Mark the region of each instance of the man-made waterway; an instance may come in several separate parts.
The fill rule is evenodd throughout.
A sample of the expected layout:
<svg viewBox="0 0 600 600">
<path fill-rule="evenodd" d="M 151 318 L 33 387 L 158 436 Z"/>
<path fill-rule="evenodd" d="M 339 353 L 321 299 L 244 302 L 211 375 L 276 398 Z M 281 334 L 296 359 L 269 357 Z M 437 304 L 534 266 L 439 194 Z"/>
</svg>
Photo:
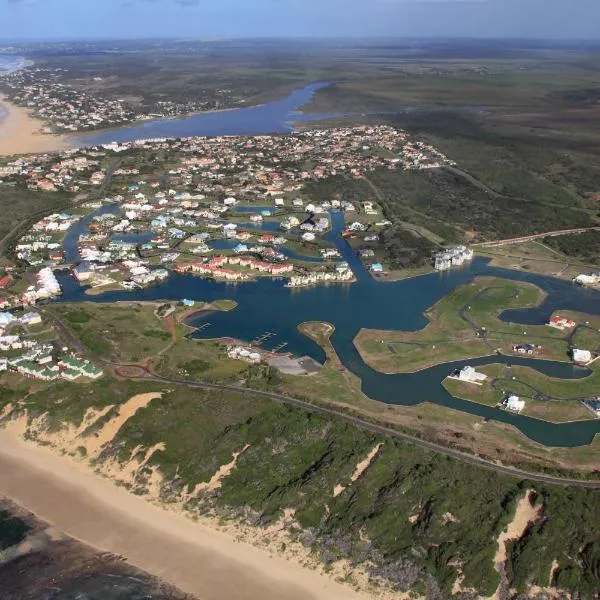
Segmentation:
<svg viewBox="0 0 600 600">
<path fill-rule="evenodd" d="M 454 398 L 442 387 L 441 382 L 454 366 L 464 366 L 465 362 L 439 365 L 416 373 L 388 375 L 377 372 L 364 363 L 354 347 L 353 339 L 361 328 L 414 331 L 426 326 L 425 310 L 456 287 L 482 275 L 501 277 L 534 283 L 547 292 L 547 297 L 538 308 L 506 311 L 501 317 L 508 321 L 535 324 L 544 323 L 555 309 L 568 309 L 600 315 L 600 293 L 575 286 L 565 281 L 518 271 L 490 267 L 485 260 L 478 258 L 464 268 L 396 282 L 378 282 L 371 277 L 350 247 L 339 235 L 343 225 L 343 213 L 332 212 L 332 231 L 324 237 L 336 246 L 355 273 L 357 280 L 354 284 L 333 284 L 300 289 L 285 288 L 283 280 L 262 279 L 256 282 L 230 284 L 203 279 L 191 275 L 175 274 L 159 285 L 132 292 L 111 292 L 90 298 L 71 276 L 64 275 L 59 278 L 65 292 L 60 301 L 76 302 L 81 301 L 108 302 L 127 300 L 190 299 L 209 301 L 229 297 L 239 304 L 235 310 L 199 318 L 196 324 L 200 325 L 204 317 L 211 325 L 194 335 L 199 338 L 234 337 L 250 341 L 267 332 L 276 334 L 269 339 L 270 348 L 287 341 L 286 350 L 298 355 L 308 355 L 322 362 L 325 354 L 316 343 L 297 332 L 298 325 L 306 321 L 325 321 L 335 325 L 332 343 L 343 364 L 361 379 L 364 392 L 373 399 L 390 404 L 413 405 L 426 401 L 513 425 L 532 439 L 548 446 L 575 446 L 589 443 L 600 430 L 600 420 L 555 424 Z M 474 366 L 500 362 L 527 365 L 545 374 L 562 378 L 580 378 L 590 372 L 565 363 L 516 357 L 491 356 L 467 361 Z"/>
<path fill-rule="evenodd" d="M 320 120 L 336 116 L 335 114 L 306 114 L 298 112 L 299 108 L 309 102 L 316 91 L 330 84 L 326 82 L 311 84 L 301 89 L 293 91 L 288 97 L 257 106 L 229 110 L 198 113 L 182 118 L 152 120 L 108 130 L 72 136 L 71 141 L 78 146 L 86 146 L 104 144 L 112 142 L 124 142 L 143 139 L 203 136 L 238 135 L 249 135 L 279 133 L 288 133 L 294 130 L 292 123 L 296 122 Z"/>
</svg>

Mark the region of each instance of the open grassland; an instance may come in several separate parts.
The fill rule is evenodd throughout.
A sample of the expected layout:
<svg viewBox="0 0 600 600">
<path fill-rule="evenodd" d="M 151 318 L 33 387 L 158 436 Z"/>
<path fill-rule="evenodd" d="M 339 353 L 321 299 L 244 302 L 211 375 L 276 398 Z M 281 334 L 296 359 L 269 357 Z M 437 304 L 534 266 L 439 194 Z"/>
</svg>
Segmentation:
<svg viewBox="0 0 600 600">
<path fill-rule="evenodd" d="M 114 406 L 101 422 L 80 433 L 79 449 L 95 443 L 95 434 L 133 394 L 161 391 L 163 395 L 129 417 L 112 438 L 102 445 L 94 463 L 98 469 L 110 463 L 112 476 L 140 495 L 158 489 L 160 498 L 172 506 L 181 505 L 188 511 L 217 516 L 223 522 L 249 522 L 270 537 L 273 551 L 284 552 L 296 541 L 311 549 L 319 562 L 334 570 L 338 560 L 348 560 L 357 569 L 371 562 L 370 574 L 421 594 L 433 591 L 447 598 L 458 573 L 456 564 L 464 565 L 465 584 L 484 596 L 492 594 L 500 581 L 493 565 L 498 535 L 511 520 L 518 500 L 527 489 L 536 489 L 535 501 L 542 504 L 542 514 L 517 544 L 508 546 L 509 585 L 525 593 L 530 583 L 545 585 L 554 559 L 559 563 L 556 585 L 591 599 L 599 583 L 594 557 L 598 554 L 596 491 L 539 485 L 469 466 L 404 443 L 361 430 L 339 420 L 280 405 L 248 394 L 166 388 L 155 383 L 128 383 L 107 379 L 89 385 L 85 394 L 64 383 L 48 385 L 23 400 L 1 389 L 0 409 L 13 402 L 13 419 L 27 412 L 31 425 L 28 435 L 60 448 L 60 432 L 68 423 L 78 428 L 88 407 Z M 285 509 L 294 515 L 285 540 L 267 532 L 283 515 Z M 134 456 L 151 448 L 159 448 L 131 477 L 127 466 Z M 202 488 L 243 448 L 216 488 Z M 373 456 L 357 478 L 357 467 L 369 455 Z M 111 461 L 115 459 L 123 466 L 121 472 Z M 50 420 L 35 418 L 50 414 Z"/>
<path fill-rule="evenodd" d="M 472 282 L 456 289 L 425 312 L 430 322 L 424 329 L 413 332 L 369 330 L 364 329 L 359 332 L 354 342 L 363 359 L 372 367 L 383 372 L 413 372 L 441 363 L 489 355 L 499 351 L 505 354 L 514 355 L 513 346 L 525 343 L 542 345 L 535 356 L 561 360 L 568 360 L 568 344 L 564 339 L 565 333 L 543 326 L 524 326 L 503 321 L 498 317 L 505 309 L 535 307 L 545 298 L 542 290 L 531 284 L 487 277 L 479 277 Z"/>
<path fill-rule="evenodd" d="M 225 347 L 216 341 L 198 341 L 188 338 L 191 328 L 182 322 L 187 315 L 204 310 L 232 310 L 237 305 L 234 301 L 224 299 L 208 304 L 199 303 L 193 310 L 187 311 L 180 307 L 165 318 L 171 304 L 130 302 L 112 304 L 80 303 L 73 305 L 68 303 L 54 305 L 49 309 L 64 322 L 75 334 L 92 356 L 120 364 L 133 364 L 146 366 L 164 376 L 187 379 L 199 379 L 218 382 L 231 381 L 248 375 L 249 364 L 241 361 L 228 359 L 225 354 Z"/>
<path fill-rule="evenodd" d="M 50 310 L 68 324 L 81 341 L 92 354 L 115 362 L 130 363 L 138 363 L 156 355 L 170 344 L 172 337 L 164 322 L 155 315 L 157 305 L 128 302 L 108 305 L 89 303 L 51 305 Z"/>
<path fill-rule="evenodd" d="M 576 234 L 578 235 L 546 238 L 544 242 L 538 240 L 515 244 L 511 244 L 494 247 L 475 247 L 476 254 L 490 259 L 490 266 L 526 271 L 563 279 L 571 280 L 579 274 L 588 272 L 596 268 L 595 264 L 582 258 L 574 258 L 552 248 L 548 240 L 560 240 L 566 237 L 575 237 L 584 236 L 588 234 Z"/>
<path fill-rule="evenodd" d="M 525 51 L 495 59 L 449 56 L 442 64 L 425 58 L 402 62 L 398 56 L 389 58 L 389 65 L 372 65 L 369 73 L 360 72 L 318 92 L 307 110 L 343 113 L 350 116 L 336 118 L 336 125 L 359 121 L 367 123 L 384 122 L 402 127 L 420 137 L 424 137 L 457 163 L 457 167 L 433 172 L 378 172 L 367 175 L 387 217 L 396 225 L 408 223 L 423 227 L 447 243 L 505 238 L 573 227 L 597 225 L 600 193 L 597 145 L 592 141 L 597 134 L 600 110 L 595 92 L 600 85 L 598 54 L 552 53 L 552 60 L 544 60 L 543 53 Z M 551 246 L 574 258 L 598 264 L 595 236 L 586 233 L 584 238 L 557 239 Z M 401 253 L 390 251 L 386 262 L 401 265 Z M 535 261 L 532 270 L 539 266 L 546 272 L 549 267 Z M 357 184 L 353 194 L 359 196 L 364 186 Z"/>
</svg>

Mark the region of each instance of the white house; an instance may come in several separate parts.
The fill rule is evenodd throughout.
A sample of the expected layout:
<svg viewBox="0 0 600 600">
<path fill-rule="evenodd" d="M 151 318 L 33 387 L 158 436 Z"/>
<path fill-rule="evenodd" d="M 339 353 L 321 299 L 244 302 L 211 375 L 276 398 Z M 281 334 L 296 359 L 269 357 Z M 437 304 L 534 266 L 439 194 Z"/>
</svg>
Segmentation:
<svg viewBox="0 0 600 600">
<path fill-rule="evenodd" d="M 580 364 L 588 364 L 592 359 L 592 355 L 590 351 L 586 350 L 579 349 L 573 348 L 572 351 L 572 357 L 574 362 Z"/>
<path fill-rule="evenodd" d="M 514 412 L 520 413 L 525 405 L 525 401 L 522 400 L 517 396 L 511 393 L 506 400 L 506 408 Z"/>
<path fill-rule="evenodd" d="M 456 373 L 451 376 L 459 380 L 480 385 L 484 381 L 489 377 L 485 374 L 477 372 L 472 366 L 466 366 Z"/>
</svg>

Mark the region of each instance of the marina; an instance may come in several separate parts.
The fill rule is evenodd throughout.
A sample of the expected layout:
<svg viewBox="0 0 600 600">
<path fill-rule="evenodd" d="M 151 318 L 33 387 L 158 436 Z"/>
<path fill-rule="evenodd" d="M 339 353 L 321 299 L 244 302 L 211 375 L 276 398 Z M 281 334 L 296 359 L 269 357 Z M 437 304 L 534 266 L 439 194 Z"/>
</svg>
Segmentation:
<svg viewBox="0 0 600 600">
<path fill-rule="evenodd" d="M 344 214 L 339 211 L 331 211 L 332 228 L 323 238 L 337 247 L 342 260 L 348 263 L 356 278 L 355 283 L 323 285 L 297 289 L 286 287 L 285 281 L 269 279 L 245 283 L 227 283 L 198 278 L 192 275 L 172 273 L 167 280 L 149 287 L 128 292 L 114 291 L 92 297 L 69 275 L 58 276 L 64 291 L 61 302 L 111 302 L 127 300 L 177 300 L 183 297 L 208 302 L 224 298 L 235 300 L 239 304 L 235 310 L 210 314 L 210 328 L 206 328 L 206 316 L 200 316 L 189 324 L 198 328 L 191 336 L 198 338 L 224 338 L 265 341 L 265 333 L 277 333 L 275 347 L 285 342 L 284 350 L 298 357 L 307 356 L 321 363 L 325 360 L 324 352 L 314 341 L 302 335 L 296 327 L 305 321 L 321 321 L 330 323 L 336 328 L 330 340 L 343 365 L 361 379 L 363 392 L 371 398 L 385 403 L 408 406 L 429 402 L 514 426 L 531 439 L 548 446 L 574 446 L 588 444 L 600 430 L 600 420 L 555 424 L 453 397 L 440 385 L 450 370 L 464 367 L 464 363 L 442 364 L 415 373 L 388 375 L 373 370 L 361 359 L 352 341 L 361 328 L 416 331 L 426 325 L 425 310 L 456 287 L 478 276 L 492 276 L 531 282 L 544 290 L 548 296 L 538 308 L 505 311 L 501 316 L 502 320 L 530 325 L 546 323 L 556 309 L 568 309 L 596 315 L 600 310 L 600 293 L 557 279 L 513 270 L 490 267 L 486 260 L 479 257 L 459 268 L 396 282 L 381 282 L 372 278 L 350 246 L 340 235 L 344 227 Z M 568 379 L 586 377 L 591 371 L 565 362 L 543 360 L 521 356 L 509 357 L 493 355 L 468 361 L 474 367 L 494 363 L 529 366 L 546 375 Z M 82 228 L 83 220 L 73 227 Z M 71 239 L 69 231 L 66 243 Z"/>
</svg>

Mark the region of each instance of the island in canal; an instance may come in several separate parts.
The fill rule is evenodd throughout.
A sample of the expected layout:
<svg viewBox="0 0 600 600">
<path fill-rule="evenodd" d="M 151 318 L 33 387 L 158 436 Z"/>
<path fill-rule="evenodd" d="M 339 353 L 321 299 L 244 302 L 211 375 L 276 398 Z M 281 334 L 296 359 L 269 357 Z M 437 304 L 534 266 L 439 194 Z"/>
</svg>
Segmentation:
<svg viewBox="0 0 600 600">
<path fill-rule="evenodd" d="M 189 513 L 259 528 L 264 537 L 245 529 L 238 534 L 260 545 L 274 539 L 281 553 L 297 556 L 372 595 L 431 587 L 447 598 L 457 582 L 489 595 L 507 582 L 501 534 L 512 511 L 525 511 L 540 528 L 545 514 L 560 515 L 570 502 L 557 484 L 568 484 L 581 496 L 569 513 L 579 541 L 589 528 L 591 499 L 598 476 L 600 304 L 593 271 L 579 263 L 554 275 L 542 259 L 540 268 L 512 268 L 509 247 L 538 243 L 485 232 L 448 238 L 406 221 L 390 200 L 390 190 L 412 173 L 428 177 L 451 176 L 461 167 L 432 144 L 388 125 L 361 125 L 275 135 L 183 138 L 108 143 L 60 153 L 5 160 L 2 194 L 16 204 L 3 218 L 0 331 L 0 421 L 8 429 L 68 454 L 139 494 Z M 534 580 L 583 591 L 595 589 L 598 540 L 576 544 L 555 568 L 554 543 L 565 536 L 564 520 L 555 519 L 527 549 L 535 553 L 547 535 L 552 538 Z M 476 511 L 493 511 L 483 531 L 461 512 L 466 488 L 481 490 Z M 524 571 L 510 577 L 520 589 L 528 589 L 533 579 L 524 555 L 510 557 Z M 440 502 L 443 488 L 464 482 L 457 497 Z M 558 238 L 588 232 L 587 222 L 579 233 L 570 227 L 547 232 Z M 434 472 L 436 490 L 427 492 L 426 473 Z M 453 546 L 452 557 L 443 555 L 440 539 Z M 406 550 L 424 544 L 429 548 L 415 557 Z M 428 541 L 434 522 L 436 551 Z M 332 490 L 325 503 L 318 500 L 325 488 Z M 330 514 L 348 516 L 335 524 Z"/>
</svg>

